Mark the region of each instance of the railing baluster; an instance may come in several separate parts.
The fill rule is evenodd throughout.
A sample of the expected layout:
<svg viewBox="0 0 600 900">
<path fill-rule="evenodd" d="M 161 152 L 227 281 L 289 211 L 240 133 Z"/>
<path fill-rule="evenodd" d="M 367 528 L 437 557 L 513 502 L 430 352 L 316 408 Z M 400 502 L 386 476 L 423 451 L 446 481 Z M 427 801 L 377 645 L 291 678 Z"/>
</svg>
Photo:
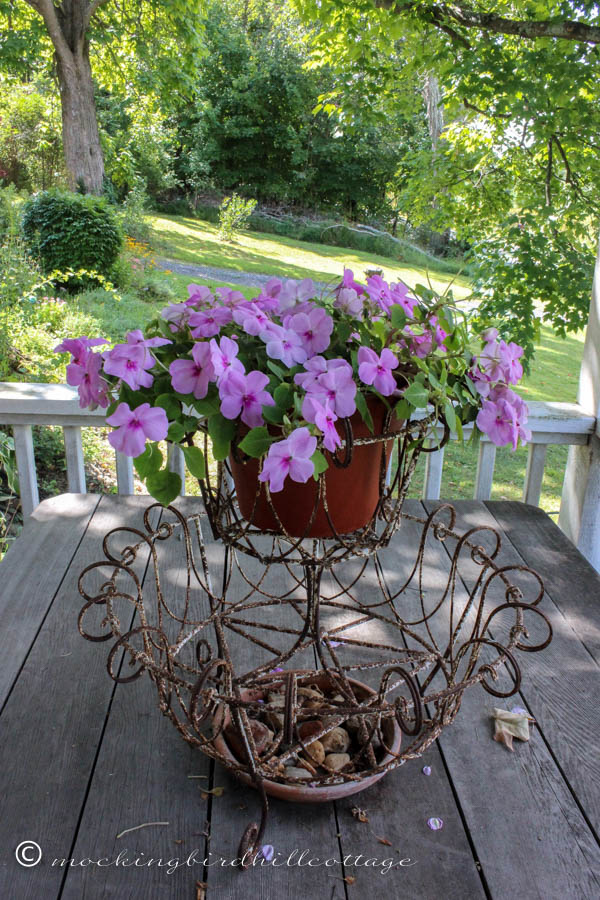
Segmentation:
<svg viewBox="0 0 600 900">
<path fill-rule="evenodd" d="M 528 458 L 523 495 L 523 502 L 536 506 L 539 505 L 547 448 L 547 444 L 529 443 Z"/>
<path fill-rule="evenodd" d="M 175 444 L 170 444 L 168 451 L 168 467 L 170 471 L 178 474 L 181 480 L 181 485 L 180 496 L 185 496 L 186 491 L 185 486 L 186 469 L 185 468 L 185 459 L 181 447 Z"/>
<path fill-rule="evenodd" d="M 76 426 L 63 426 L 66 459 L 68 487 L 69 492 L 78 493 L 86 493 L 86 484 L 82 443 L 81 427 Z"/>
<path fill-rule="evenodd" d="M 496 446 L 492 443 L 488 441 L 480 441 L 474 499 L 481 500 L 487 500 L 491 497 L 496 453 Z"/>
<path fill-rule="evenodd" d="M 436 500 L 440 498 L 443 465 L 444 459 L 444 447 L 439 450 L 425 455 L 425 478 L 423 492 L 423 499 L 428 500 Z M 437 440 L 429 443 L 437 444 Z"/>
<path fill-rule="evenodd" d="M 126 456 L 118 451 L 116 451 L 116 467 L 118 494 L 134 494 L 134 486 L 133 463 L 131 458 Z"/>
<path fill-rule="evenodd" d="M 28 518 L 39 503 L 39 496 L 32 435 L 32 427 L 28 425 L 13 425 L 13 433 L 17 466 L 19 478 L 19 489 L 23 519 Z"/>
</svg>

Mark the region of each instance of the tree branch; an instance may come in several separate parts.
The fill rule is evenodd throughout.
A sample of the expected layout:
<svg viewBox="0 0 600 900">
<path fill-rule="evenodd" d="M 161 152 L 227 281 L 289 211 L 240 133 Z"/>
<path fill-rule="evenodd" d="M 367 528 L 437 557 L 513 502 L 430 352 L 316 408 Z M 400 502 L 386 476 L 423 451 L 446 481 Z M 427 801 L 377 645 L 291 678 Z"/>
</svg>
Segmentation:
<svg viewBox="0 0 600 900">
<path fill-rule="evenodd" d="M 397 14 L 412 12 L 441 29 L 447 31 L 449 20 L 466 28 L 471 28 L 503 34 L 516 36 L 531 40 L 543 37 L 569 40 L 583 43 L 600 44 L 600 27 L 588 24 L 584 22 L 566 19 L 558 22 L 554 20 L 521 20 L 509 19 L 494 13 L 481 12 L 461 4 L 429 3 L 422 3 L 417 0 L 409 0 L 405 3 L 400 0 L 375 0 L 376 7 L 386 9 Z"/>
<path fill-rule="evenodd" d="M 89 25 L 92 19 L 96 12 L 101 6 L 106 4 L 110 0 L 91 0 L 87 9 L 84 20 L 86 29 Z"/>
<path fill-rule="evenodd" d="M 71 58 L 72 54 L 64 35 L 61 29 L 56 9 L 52 0 L 25 0 L 26 3 L 42 16 L 53 45 L 58 56 L 63 62 L 67 62 Z"/>
</svg>

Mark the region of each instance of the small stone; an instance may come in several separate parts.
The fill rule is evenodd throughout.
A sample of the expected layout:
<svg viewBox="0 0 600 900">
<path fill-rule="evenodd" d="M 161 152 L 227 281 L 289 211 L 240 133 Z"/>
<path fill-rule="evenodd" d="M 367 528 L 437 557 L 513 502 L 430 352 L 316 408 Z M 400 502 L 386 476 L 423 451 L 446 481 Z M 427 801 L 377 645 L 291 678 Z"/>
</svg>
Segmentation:
<svg viewBox="0 0 600 900">
<path fill-rule="evenodd" d="M 324 699 L 322 693 L 315 690 L 311 687 L 300 687 L 296 690 L 299 697 L 304 697 L 313 700 L 319 701 L 319 703 L 322 703 Z"/>
<path fill-rule="evenodd" d="M 286 768 L 285 773 L 285 778 L 294 778 L 306 780 L 312 778 L 312 774 L 307 770 L 299 767 L 292 766 Z"/>
<path fill-rule="evenodd" d="M 311 737 L 319 733 L 323 728 L 323 723 L 315 719 L 310 721 L 305 721 L 300 723 L 297 728 L 298 734 L 304 743 L 308 743 Z"/>
<path fill-rule="evenodd" d="M 325 750 L 329 753 L 334 753 L 345 752 L 348 748 L 350 744 L 350 737 L 347 731 L 343 728 L 336 726 L 321 739 L 321 742 Z"/>
<path fill-rule="evenodd" d="M 258 754 L 262 753 L 273 739 L 273 732 L 263 723 L 254 719 L 249 719 L 250 729 Z M 246 758 L 245 745 L 236 727 L 231 723 L 224 731 L 225 737 L 231 750 L 239 760 L 246 762 Z"/>
<path fill-rule="evenodd" d="M 330 769 L 337 772 L 344 768 L 350 761 L 350 755 L 346 753 L 329 753 L 324 760 L 324 765 Z"/>
<path fill-rule="evenodd" d="M 309 761 L 313 765 L 320 765 L 323 761 L 325 757 L 325 750 L 320 740 L 314 740 L 308 745 L 306 750 L 303 755 L 303 758 Z"/>
</svg>

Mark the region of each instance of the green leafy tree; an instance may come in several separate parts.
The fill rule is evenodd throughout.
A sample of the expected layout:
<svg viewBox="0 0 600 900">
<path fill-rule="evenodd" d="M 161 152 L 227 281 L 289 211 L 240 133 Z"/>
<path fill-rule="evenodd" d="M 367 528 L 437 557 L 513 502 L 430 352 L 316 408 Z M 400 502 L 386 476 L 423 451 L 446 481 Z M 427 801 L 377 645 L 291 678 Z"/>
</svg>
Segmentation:
<svg viewBox="0 0 600 900">
<path fill-rule="evenodd" d="M 482 318 L 504 317 L 505 327 L 531 351 L 539 312 L 560 332 L 583 326 L 587 313 L 598 211 L 597 186 L 600 176 L 600 66 L 597 47 L 600 40 L 598 4 L 586 3 L 574 5 L 548 0 L 533 5 L 526 0 L 502 0 L 463 5 L 385 0 L 297 0 L 303 14 L 321 23 L 315 37 L 315 52 L 321 64 L 339 67 L 347 73 L 370 71 L 388 111 L 407 102 L 407 92 L 401 89 L 408 77 L 417 85 L 433 74 L 439 85 L 445 125 L 437 142 L 408 146 L 399 166 L 405 180 L 398 193 L 399 206 L 414 219 L 440 231 L 449 228 L 470 247 L 470 261 Z M 388 62 L 399 54 L 404 61 L 401 83 Z M 332 101 L 342 106 L 353 100 L 342 90 Z"/>
<path fill-rule="evenodd" d="M 24 75 L 53 59 L 60 92 L 64 157 L 70 186 L 94 193 L 102 192 L 104 177 L 104 160 L 99 131 L 95 97 L 96 86 L 93 75 L 92 55 L 96 77 L 115 83 L 127 80 L 133 57 L 143 71 L 146 87 L 160 83 L 168 91 L 185 89 L 186 80 L 194 69 L 194 62 L 201 38 L 196 26 L 200 1 L 169 0 L 163 3 L 131 0 L 120 3 L 110 0 L 0 0 L 0 33 L 8 32 L 8 39 L 2 43 L 1 63 L 4 71 Z"/>
<path fill-rule="evenodd" d="M 400 135 L 396 121 L 370 122 L 363 116 L 362 129 L 351 128 L 342 118 L 333 119 L 322 110 L 313 114 L 324 86 L 333 83 L 329 70 L 310 69 L 309 33 L 291 13 L 289 5 L 272 2 L 241 3 L 232 1 L 211 6 L 202 27 L 207 51 L 199 61 L 199 74 L 194 101 L 183 103 L 175 116 L 181 146 L 176 166 L 179 178 L 192 193 L 210 184 L 226 191 L 236 190 L 264 201 L 276 201 L 305 206 L 336 208 L 353 216 L 378 213 L 386 200 L 386 184 L 395 170 Z"/>
</svg>

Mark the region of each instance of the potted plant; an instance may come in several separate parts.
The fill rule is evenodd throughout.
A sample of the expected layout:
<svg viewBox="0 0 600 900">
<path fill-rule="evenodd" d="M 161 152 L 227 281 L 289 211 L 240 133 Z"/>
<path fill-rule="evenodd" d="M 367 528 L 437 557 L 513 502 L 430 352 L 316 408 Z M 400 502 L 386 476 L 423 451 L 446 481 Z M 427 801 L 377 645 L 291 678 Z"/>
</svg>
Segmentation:
<svg viewBox="0 0 600 900">
<path fill-rule="evenodd" d="M 326 537 L 363 528 L 381 511 L 381 490 L 393 440 L 416 414 L 425 417 L 429 431 L 420 429 L 419 447 L 440 423 L 447 437 L 451 430 L 461 438 L 464 424 L 472 422 L 498 446 L 528 440 L 526 404 L 512 389 L 522 376 L 522 347 L 501 340 L 495 328 L 486 330 L 477 344 L 468 315 L 460 311 L 449 290 L 443 297 L 421 285 L 411 289 L 401 283 L 388 283 L 374 273 L 361 285 L 347 269 L 333 291 L 321 291 L 309 279 L 299 282 L 271 278 L 251 300 L 232 288 L 189 285 L 187 300 L 167 306 L 144 330 L 131 331 L 124 342 L 105 350 L 103 339 L 84 337 L 62 341 L 56 351 L 72 353 L 66 380 L 79 389 L 81 407 L 107 407 L 107 423 L 114 429 L 107 438 L 115 449 L 131 457 L 150 494 L 166 505 L 181 491 L 180 476 L 170 471 L 158 444 L 165 439 L 182 448 L 189 472 L 203 481 L 207 474 L 206 448 L 219 463 L 228 462 L 241 515 L 261 529 L 303 536 Z M 208 436 L 199 447 L 198 435 Z"/>
</svg>

